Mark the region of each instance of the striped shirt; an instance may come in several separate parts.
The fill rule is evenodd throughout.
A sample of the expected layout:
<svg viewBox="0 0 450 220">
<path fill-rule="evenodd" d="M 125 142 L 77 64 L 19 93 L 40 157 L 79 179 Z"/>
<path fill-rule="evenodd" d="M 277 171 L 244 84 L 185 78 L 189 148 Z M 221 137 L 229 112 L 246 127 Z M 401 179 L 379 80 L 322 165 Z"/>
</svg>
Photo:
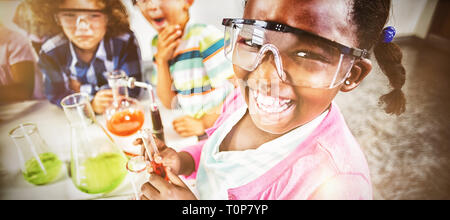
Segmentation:
<svg viewBox="0 0 450 220">
<path fill-rule="evenodd" d="M 89 94 L 92 99 L 98 91 L 109 88 L 105 73 L 116 70 L 123 70 L 128 76 L 133 77 L 140 81 L 142 77 L 141 70 L 139 48 L 133 33 L 129 32 L 118 37 L 110 38 L 105 38 L 101 41 L 94 58 L 92 59 L 91 63 L 86 63 L 78 59 L 73 45 L 64 34 L 60 34 L 51 38 L 43 44 L 40 54 L 39 66 L 45 77 L 45 92 L 48 99 L 54 104 L 60 106 L 60 101 L 66 96 L 75 93 L 69 86 L 70 79 L 75 79 L 81 84 L 80 91 Z M 136 97 L 139 95 L 140 89 L 133 89 L 129 91 L 129 96 Z"/>
<path fill-rule="evenodd" d="M 174 58 L 169 61 L 170 72 L 173 82 L 172 88 L 177 94 L 177 101 L 183 112 L 195 118 L 200 118 L 211 109 L 222 104 L 228 94 L 233 90 L 234 86 L 227 80 L 234 76 L 232 65 L 225 57 L 223 51 L 224 42 L 223 37 L 223 32 L 213 26 L 201 24 L 191 24 L 189 22 L 186 27 L 179 46 L 174 53 Z M 152 41 L 152 49 L 155 55 L 157 53 L 158 35 Z M 151 79 L 151 84 L 157 85 L 157 71 L 155 67 Z"/>
</svg>

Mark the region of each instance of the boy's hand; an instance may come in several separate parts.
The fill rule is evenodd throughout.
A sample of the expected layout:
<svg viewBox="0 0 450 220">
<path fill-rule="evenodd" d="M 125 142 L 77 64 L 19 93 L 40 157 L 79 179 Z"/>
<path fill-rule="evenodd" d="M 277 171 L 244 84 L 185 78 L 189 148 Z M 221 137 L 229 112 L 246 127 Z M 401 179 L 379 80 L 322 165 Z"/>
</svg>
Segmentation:
<svg viewBox="0 0 450 220">
<path fill-rule="evenodd" d="M 169 182 L 165 180 L 161 177 L 152 173 L 148 182 L 142 185 L 141 189 L 142 195 L 140 199 L 143 200 L 195 200 L 197 199 L 192 192 L 176 174 L 174 174 L 170 168 L 166 168 L 166 173 L 169 179 Z"/>
<path fill-rule="evenodd" d="M 71 78 L 69 80 L 69 88 L 75 92 L 80 92 L 81 84 L 78 80 Z"/>
<path fill-rule="evenodd" d="M 103 114 L 106 110 L 108 108 L 111 106 L 114 100 L 112 90 L 110 89 L 106 89 L 104 90 L 98 91 L 92 101 L 92 106 L 95 113 L 99 114 Z"/>
<path fill-rule="evenodd" d="M 172 172 L 178 175 L 181 167 L 181 160 L 179 154 L 173 149 L 166 146 L 164 142 L 160 140 L 153 135 L 154 138 L 159 152 L 159 155 L 154 153 L 152 147 L 149 147 L 152 152 L 151 153 L 156 163 L 162 163 L 164 167 L 169 168 L 173 171 Z M 144 159 L 149 160 L 148 155 L 143 145 L 142 139 L 138 138 L 132 143 L 135 145 L 141 145 L 142 149 L 142 155 L 146 158 Z M 149 146 L 151 146 L 150 140 L 147 144 Z"/>
<path fill-rule="evenodd" d="M 195 136 L 200 136 L 204 134 L 205 132 L 205 128 L 202 120 L 200 119 L 196 119 L 190 116 L 184 116 L 174 120 L 173 123 L 174 130 L 179 134 L 184 137 Z"/>
<path fill-rule="evenodd" d="M 173 56 L 175 50 L 178 46 L 181 40 L 182 35 L 182 31 L 179 25 L 175 26 L 171 25 L 166 27 L 160 32 L 158 37 L 157 52 L 155 55 L 155 59 L 157 63 L 167 63 Z"/>
</svg>

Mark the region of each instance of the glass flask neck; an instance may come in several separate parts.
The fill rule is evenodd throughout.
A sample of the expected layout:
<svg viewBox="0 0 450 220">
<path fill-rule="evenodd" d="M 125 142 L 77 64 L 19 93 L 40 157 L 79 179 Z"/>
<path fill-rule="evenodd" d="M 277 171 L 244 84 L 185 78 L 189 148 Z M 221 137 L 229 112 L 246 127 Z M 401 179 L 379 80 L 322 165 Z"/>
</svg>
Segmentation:
<svg viewBox="0 0 450 220">
<path fill-rule="evenodd" d="M 41 137 L 39 133 L 36 125 L 32 123 L 24 123 L 11 130 L 9 134 L 17 148 L 19 159 L 21 163 L 21 168 L 24 173 L 26 171 L 25 162 L 31 159 L 35 158 L 41 169 L 45 171 L 45 169 L 40 159 L 39 160 L 39 155 L 43 153 L 48 152 L 47 145 Z"/>
<path fill-rule="evenodd" d="M 68 96 L 61 101 L 61 104 L 64 110 L 66 116 L 69 122 L 72 127 L 77 126 L 96 123 L 95 114 L 90 104 L 87 94 L 77 93 L 72 95 Z"/>
<path fill-rule="evenodd" d="M 120 102 L 121 97 L 125 97 L 128 98 L 129 96 L 128 91 L 128 87 L 127 83 L 128 77 L 125 72 L 121 71 L 113 71 L 107 73 L 108 83 L 112 91 L 114 100 L 114 105 L 118 105 L 119 100 Z"/>
</svg>

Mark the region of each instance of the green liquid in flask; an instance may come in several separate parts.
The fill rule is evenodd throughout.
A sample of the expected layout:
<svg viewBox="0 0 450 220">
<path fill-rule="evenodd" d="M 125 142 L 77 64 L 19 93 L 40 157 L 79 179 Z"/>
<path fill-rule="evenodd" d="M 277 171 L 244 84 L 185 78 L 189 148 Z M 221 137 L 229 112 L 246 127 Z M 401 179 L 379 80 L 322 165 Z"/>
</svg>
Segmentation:
<svg viewBox="0 0 450 220">
<path fill-rule="evenodd" d="M 32 158 L 25 163 L 25 172 L 23 172 L 24 179 L 29 182 L 36 185 L 43 185 L 48 183 L 54 180 L 59 174 L 61 170 L 62 164 L 61 160 L 53 153 L 48 152 L 38 155 L 46 171 L 45 173 L 36 159 L 37 158 Z"/>
<path fill-rule="evenodd" d="M 104 153 L 106 154 L 101 154 L 96 157 L 89 158 L 84 161 L 78 168 L 78 172 L 75 172 L 75 164 L 72 160 L 71 166 L 72 178 L 77 188 L 83 192 L 91 194 L 106 193 L 111 191 L 121 184 L 127 173 L 126 168 L 127 159 L 122 155 L 118 153 Z"/>
</svg>

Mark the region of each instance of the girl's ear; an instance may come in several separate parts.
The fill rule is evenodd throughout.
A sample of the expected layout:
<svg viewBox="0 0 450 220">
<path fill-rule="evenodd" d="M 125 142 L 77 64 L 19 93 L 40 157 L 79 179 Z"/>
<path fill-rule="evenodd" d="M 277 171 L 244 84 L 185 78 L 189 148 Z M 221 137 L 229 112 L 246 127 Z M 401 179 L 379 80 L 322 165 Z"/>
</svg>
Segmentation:
<svg viewBox="0 0 450 220">
<path fill-rule="evenodd" d="M 365 58 L 363 59 L 356 60 L 351 70 L 351 73 L 349 77 L 345 80 L 343 85 L 340 90 L 343 92 L 348 92 L 356 88 L 362 81 L 370 72 L 372 69 L 372 62 L 368 59 Z"/>
</svg>

